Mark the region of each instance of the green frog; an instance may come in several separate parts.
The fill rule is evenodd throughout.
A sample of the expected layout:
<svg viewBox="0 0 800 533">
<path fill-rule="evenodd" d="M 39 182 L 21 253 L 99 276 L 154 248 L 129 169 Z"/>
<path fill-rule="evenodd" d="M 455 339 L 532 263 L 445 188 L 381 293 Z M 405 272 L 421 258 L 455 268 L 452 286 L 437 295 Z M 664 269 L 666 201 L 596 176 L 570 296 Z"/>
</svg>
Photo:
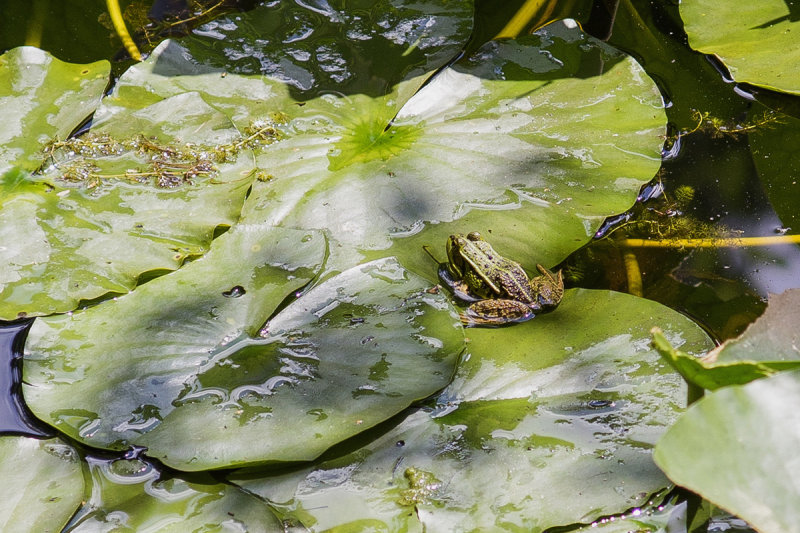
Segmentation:
<svg viewBox="0 0 800 533">
<path fill-rule="evenodd" d="M 477 231 L 466 235 L 456 234 L 450 236 L 447 243 L 448 262 L 440 263 L 439 277 L 453 292 L 458 299 L 470 303 L 461 320 L 467 325 L 499 326 L 527 320 L 539 313 L 551 310 L 558 306 L 563 296 L 564 288 L 561 270 L 556 274 L 541 265 L 536 265 L 540 275 L 530 279 L 519 263 L 499 255 Z"/>
</svg>

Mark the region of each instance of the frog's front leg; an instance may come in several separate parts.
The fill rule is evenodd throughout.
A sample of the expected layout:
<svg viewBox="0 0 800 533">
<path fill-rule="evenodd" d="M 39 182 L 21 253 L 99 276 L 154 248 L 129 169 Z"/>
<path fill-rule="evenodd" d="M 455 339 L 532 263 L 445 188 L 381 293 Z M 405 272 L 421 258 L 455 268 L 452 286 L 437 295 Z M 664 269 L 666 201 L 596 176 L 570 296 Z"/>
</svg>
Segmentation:
<svg viewBox="0 0 800 533">
<path fill-rule="evenodd" d="M 479 326 L 496 327 L 512 323 L 522 322 L 530 319 L 534 317 L 534 313 L 530 306 L 520 301 L 508 299 L 487 299 L 472 303 L 467 309 L 465 313 L 461 314 L 461 320 L 464 325 L 470 327 Z"/>
<path fill-rule="evenodd" d="M 472 294 L 468 283 L 463 279 L 455 279 L 450 271 L 445 264 L 442 264 L 439 269 L 438 273 L 440 281 L 449 288 L 455 297 L 462 302 L 469 303 L 476 302 L 483 299 Z"/>
</svg>

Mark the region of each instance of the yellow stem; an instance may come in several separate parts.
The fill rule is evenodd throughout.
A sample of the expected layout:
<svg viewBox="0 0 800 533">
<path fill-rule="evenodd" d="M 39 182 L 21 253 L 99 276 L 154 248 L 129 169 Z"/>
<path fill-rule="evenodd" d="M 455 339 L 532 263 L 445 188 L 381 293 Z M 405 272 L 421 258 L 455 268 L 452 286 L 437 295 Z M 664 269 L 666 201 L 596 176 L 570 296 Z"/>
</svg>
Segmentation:
<svg viewBox="0 0 800 533">
<path fill-rule="evenodd" d="M 106 0 L 107 8 L 116 31 L 129 55 L 134 59 L 138 61 L 142 61 L 142 56 L 130 35 L 125 24 L 118 1 L 119 0 Z"/>
<path fill-rule="evenodd" d="M 510 38 L 516 38 L 528 25 L 535 16 L 539 15 L 539 27 L 550 21 L 549 17 L 557 4 L 557 0 L 526 0 L 525 2 L 504 27 L 493 39 Z"/>
<path fill-rule="evenodd" d="M 180 24 L 184 24 L 188 22 L 191 22 L 207 15 L 224 4 L 225 0 L 220 0 L 218 3 L 203 11 L 193 16 L 189 17 L 185 19 L 181 19 L 168 24 L 168 27 L 172 27 Z"/>
<path fill-rule="evenodd" d="M 636 255 L 631 251 L 626 251 L 623 256 L 627 277 L 628 291 L 631 295 L 642 297 L 643 295 L 643 285 L 641 273 Z"/>
<path fill-rule="evenodd" d="M 27 32 L 25 40 L 25 45 L 41 48 L 43 27 L 47 14 L 48 2 L 41 0 L 39 1 L 33 2 L 33 13 L 27 25 Z"/>
<path fill-rule="evenodd" d="M 769 246 L 775 245 L 796 244 L 800 244 L 800 235 L 778 235 L 774 236 L 754 237 L 724 238 L 710 238 L 676 239 L 651 240 L 639 239 L 624 239 L 618 242 L 624 247 L 631 248 L 705 248 L 728 247 Z"/>
</svg>

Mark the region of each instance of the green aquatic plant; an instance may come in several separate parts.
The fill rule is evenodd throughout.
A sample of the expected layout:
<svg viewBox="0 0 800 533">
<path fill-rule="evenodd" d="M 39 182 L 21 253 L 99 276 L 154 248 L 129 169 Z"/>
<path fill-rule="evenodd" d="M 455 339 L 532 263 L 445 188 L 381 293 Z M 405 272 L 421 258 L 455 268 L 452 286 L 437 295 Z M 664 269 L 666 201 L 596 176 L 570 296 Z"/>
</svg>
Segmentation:
<svg viewBox="0 0 800 533">
<path fill-rule="evenodd" d="M 39 173 L 66 184 L 79 184 L 90 189 L 110 180 L 121 180 L 137 183 L 151 184 L 161 189 L 171 189 L 186 184 L 194 184 L 197 177 L 206 177 L 211 184 L 219 174 L 218 163 L 234 163 L 243 149 L 258 151 L 285 137 L 277 120 L 270 118 L 254 120 L 243 130 L 244 138 L 223 144 L 209 145 L 190 143 L 163 142 L 140 134 L 130 138 L 116 138 L 110 134 L 89 132 L 81 136 L 62 140 L 53 139 L 45 144 L 42 150 L 44 157 Z M 114 161 L 127 154 L 135 154 L 139 164 L 120 173 L 104 172 L 101 166 L 103 160 Z M 283 116 L 277 113 L 273 115 L 281 120 Z"/>
<path fill-rule="evenodd" d="M 755 116 L 751 116 L 744 120 L 739 121 L 711 116 L 708 112 L 701 112 L 695 109 L 691 117 L 698 123 L 695 127 L 689 131 L 681 132 L 680 136 L 685 136 L 700 131 L 707 133 L 712 138 L 721 138 L 727 136 L 733 137 L 776 126 L 784 121 L 781 115 L 775 111 L 769 110 L 763 112 Z"/>
</svg>

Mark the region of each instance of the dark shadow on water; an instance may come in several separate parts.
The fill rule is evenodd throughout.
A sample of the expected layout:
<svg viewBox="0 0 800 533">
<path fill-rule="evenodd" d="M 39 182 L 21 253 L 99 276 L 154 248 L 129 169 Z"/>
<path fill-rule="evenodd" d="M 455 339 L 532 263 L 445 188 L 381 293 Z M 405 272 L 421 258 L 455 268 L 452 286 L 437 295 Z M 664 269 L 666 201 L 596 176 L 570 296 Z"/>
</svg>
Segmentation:
<svg viewBox="0 0 800 533">
<path fill-rule="evenodd" d="M 550 25 L 542 36 L 529 34 L 533 27 L 523 28 L 518 40 L 532 47 L 530 54 L 518 54 L 515 60 L 518 64 L 480 71 L 473 68 L 497 42 L 487 44 L 523 4 L 521 0 L 504 3 L 477 1 L 474 21 L 471 11 L 451 6 L 418 5 L 390 6 L 384 2 L 360 1 L 342 7 L 337 3 L 268 2 L 240 16 L 229 15 L 194 29 L 190 35 L 175 41 L 173 53 L 165 53 L 154 68 L 154 73 L 166 76 L 220 73 L 269 76 L 285 83 L 293 99 L 302 102 L 330 93 L 342 95 L 362 94 L 372 97 L 386 96 L 401 82 L 451 65 L 457 70 L 467 66 L 472 74 L 490 79 L 521 80 L 548 80 L 572 77 L 584 78 L 601 75 L 624 57 L 595 40 L 581 42 L 582 53 L 575 54 L 574 38 L 561 23 Z M 584 19 L 589 28 L 601 28 L 602 38 L 608 35 L 613 15 L 596 12 L 589 0 L 570 3 L 572 11 L 562 15 Z M 183 60 L 187 50 L 196 66 L 187 66 Z"/>
</svg>

